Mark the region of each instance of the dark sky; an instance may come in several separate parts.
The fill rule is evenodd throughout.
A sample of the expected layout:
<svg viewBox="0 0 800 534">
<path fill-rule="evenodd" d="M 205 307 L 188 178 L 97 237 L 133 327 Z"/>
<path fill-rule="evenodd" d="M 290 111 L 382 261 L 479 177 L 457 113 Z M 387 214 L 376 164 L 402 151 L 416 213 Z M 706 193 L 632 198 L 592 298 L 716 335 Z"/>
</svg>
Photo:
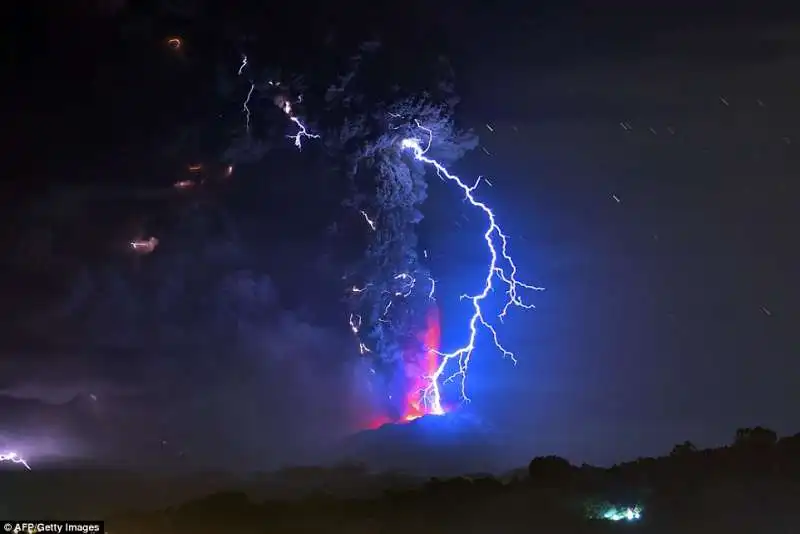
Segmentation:
<svg viewBox="0 0 800 534">
<path fill-rule="evenodd" d="M 479 132 L 483 148 L 457 165 L 462 176 L 487 175 L 495 187 L 485 190 L 507 230 L 523 276 L 548 290 L 534 296 L 537 310 L 515 313 L 502 328 L 505 343 L 519 355 L 516 368 L 482 345 L 471 374 L 472 410 L 514 440 L 509 456 L 521 462 L 535 454 L 556 453 L 576 461 L 604 462 L 667 452 L 673 443 L 689 439 L 705 446 L 729 441 L 737 427 L 761 424 L 786 434 L 800 431 L 800 338 L 798 229 L 800 20 L 795 13 L 730 4 L 691 8 L 689 2 L 656 2 L 636 9 L 635 2 L 534 4 L 524 14 L 500 7 L 444 2 L 437 6 L 428 24 L 416 23 L 424 9 L 409 7 L 400 25 L 377 13 L 372 28 L 400 37 L 444 31 L 430 46 L 446 46 L 455 66 L 463 105 L 457 120 Z M 166 427 L 176 448 L 162 454 L 215 450 L 282 459 L 296 445 L 349 431 L 363 416 L 358 406 L 364 387 L 345 331 L 336 326 L 337 297 L 322 290 L 325 238 L 313 223 L 295 232 L 274 225 L 299 222 L 314 201 L 300 175 L 319 168 L 295 154 L 237 170 L 238 192 L 213 195 L 203 217 L 218 241 L 190 245 L 192 230 L 173 231 L 153 256 L 135 259 L 121 250 L 134 233 L 181 226 L 193 208 L 166 193 L 188 158 L 212 160 L 215 155 L 167 150 L 194 107 L 209 105 L 190 84 L 210 83 L 193 62 L 199 57 L 237 57 L 235 49 L 214 49 L 214 10 L 198 9 L 186 22 L 163 15 L 119 29 L 131 6 L 103 12 L 87 4 L 66 13 L 33 3 L 13 21 L 35 21 L 30 30 L 7 36 L 15 83 L 4 87 L 6 164 L 7 242 L 4 312 L 10 317 L 0 354 L 6 395 L 67 398 L 78 393 L 136 400 L 97 402 L 98 417 L 148 430 L 156 449 Z M 212 356 L 186 344 L 141 346 L 156 326 L 142 319 L 105 342 L 121 318 L 99 327 L 68 308 L 81 282 L 109 300 L 104 309 L 137 308 L 136 317 L 153 317 L 152 302 L 120 305 L 132 290 L 110 291 L 120 281 L 150 276 L 166 292 L 165 272 L 219 292 L 211 263 L 221 256 L 254 273 L 247 289 L 269 304 L 246 364 L 230 371 L 231 354 Z M 449 209 L 447 192 L 434 192 L 425 226 L 433 269 L 450 301 L 442 303 L 444 344 L 458 344 L 466 312 L 454 298 L 480 274 L 460 206 Z M 353 28 L 355 13 L 344 8 L 334 17 L 282 12 L 276 8 L 262 18 L 271 42 L 288 42 L 288 21 L 340 35 Z M 48 434 L 49 416 L 2 416 L 6 442 Z M 187 58 L 174 58 L 161 39 L 170 34 L 197 35 L 198 46 L 187 37 Z M 238 436 L 206 447 L 197 444 L 208 429 Z M 199 298 L 182 306 L 221 306 L 216 300 Z M 296 282 L 311 273 L 320 281 L 298 289 Z M 50 229 L 50 245 L 43 245 L 43 227 Z M 85 332 L 77 334 L 73 321 L 84 322 Z"/>
</svg>

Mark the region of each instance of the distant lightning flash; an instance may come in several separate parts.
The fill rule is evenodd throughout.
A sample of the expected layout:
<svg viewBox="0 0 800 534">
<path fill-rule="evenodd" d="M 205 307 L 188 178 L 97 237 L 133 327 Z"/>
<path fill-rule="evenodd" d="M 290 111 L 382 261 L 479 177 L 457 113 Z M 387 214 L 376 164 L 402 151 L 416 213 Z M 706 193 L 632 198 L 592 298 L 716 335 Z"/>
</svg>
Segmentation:
<svg viewBox="0 0 800 534">
<path fill-rule="evenodd" d="M 246 132 L 249 133 L 250 131 L 250 126 L 251 112 L 249 106 L 250 101 L 253 93 L 255 89 L 255 83 L 251 81 L 250 87 L 243 103 L 242 110 L 245 115 L 246 121 L 245 125 L 246 127 Z M 242 54 L 242 60 L 237 73 L 238 77 L 242 75 L 244 70 L 248 65 L 248 59 L 246 55 Z"/>
<path fill-rule="evenodd" d="M 471 186 L 466 184 L 458 177 L 448 171 L 442 164 L 426 155 L 433 139 L 432 131 L 424 127 L 417 122 L 417 126 L 428 134 L 427 146 L 423 148 L 418 138 L 406 138 L 401 141 L 401 149 L 411 150 L 415 159 L 435 168 L 439 177 L 454 183 L 463 191 L 466 200 L 485 214 L 488 224 L 484 238 L 490 254 L 490 258 L 483 290 L 475 295 L 462 295 L 461 299 L 467 299 L 472 302 L 473 312 L 469 322 L 469 336 L 465 345 L 449 353 L 435 351 L 442 359 L 435 372 L 430 377 L 426 377 L 429 382 L 423 393 L 424 400 L 431 414 L 444 414 L 442 403 L 439 380 L 454 360 L 457 364 L 457 369 L 444 380 L 444 384 L 459 377 L 461 398 L 466 402 L 470 400 L 466 393 L 466 379 L 469 366 L 475 346 L 479 324 L 489 331 L 496 347 L 503 355 L 516 363 L 515 355 L 503 346 L 493 325 L 486 320 L 481 304 L 494 289 L 494 283 L 497 279 L 505 285 L 507 300 L 498 317 L 502 321 L 511 306 L 529 309 L 535 306 L 523 302 L 518 294 L 519 288 L 542 292 L 543 288 L 529 285 L 516 280 L 517 268 L 513 259 L 507 251 L 508 238 L 497 224 L 495 214 L 489 206 L 475 198 L 474 193 L 480 182 L 480 178 Z"/>
<path fill-rule="evenodd" d="M 23 465 L 27 470 L 31 470 L 30 466 L 25 459 L 20 456 L 15 452 L 11 451 L 6 451 L 8 452 L 0 453 L 0 463 L 5 462 L 9 462 Z"/>
<path fill-rule="evenodd" d="M 251 85 L 244 102 L 243 103 L 243 111 L 246 117 L 246 130 L 249 134 L 250 130 L 251 112 L 249 106 L 250 100 L 255 89 L 255 84 L 251 82 Z"/>
</svg>

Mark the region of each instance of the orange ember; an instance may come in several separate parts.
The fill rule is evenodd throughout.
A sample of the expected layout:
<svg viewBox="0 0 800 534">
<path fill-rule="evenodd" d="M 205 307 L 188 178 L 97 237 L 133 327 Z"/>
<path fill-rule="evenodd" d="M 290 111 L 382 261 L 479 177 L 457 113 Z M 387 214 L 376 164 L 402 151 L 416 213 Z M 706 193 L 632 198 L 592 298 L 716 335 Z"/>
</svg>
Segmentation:
<svg viewBox="0 0 800 534">
<path fill-rule="evenodd" d="M 174 50 L 179 50 L 183 47 L 183 42 L 181 38 L 179 37 L 171 37 L 166 40 L 166 41 L 169 47 L 173 49 Z"/>
</svg>

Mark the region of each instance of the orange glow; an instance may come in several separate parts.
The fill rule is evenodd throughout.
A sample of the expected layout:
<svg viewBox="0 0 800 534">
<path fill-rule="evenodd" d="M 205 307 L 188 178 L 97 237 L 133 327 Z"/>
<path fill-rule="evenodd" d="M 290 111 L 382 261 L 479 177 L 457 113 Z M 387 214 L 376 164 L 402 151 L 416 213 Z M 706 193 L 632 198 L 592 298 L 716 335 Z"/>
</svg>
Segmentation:
<svg viewBox="0 0 800 534">
<path fill-rule="evenodd" d="M 430 407 L 425 405 L 423 397 L 424 390 L 429 384 L 428 377 L 433 376 L 438 369 L 439 359 L 437 352 L 440 346 L 441 333 L 439 311 L 435 303 L 429 310 L 426 317 L 426 329 L 417 337 L 423 347 L 427 348 L 422 358 L 418 358 L 416 353 L 417 347 L 411 348 L 406 358 L 407 366 L 414 368 L 414 376 L 407 378 L 405 405 L 401 416 L 396 421 L 384 414 L 379 415 L 370 421 L 366 428 L 372 430 L 387 424 L 405 424 L 431 414 Z M 442 405 L 443 410 L 447 412 L 447 407 Z"/>
<path fill-rule="evenodd" d="M 374 430 L 379 428 L 387 424 L 394 423 L 388 416 L 383 415 L 375 418 L 367 425 L 366 429 L 370 430 Z"/>
<path fill-rule="evenodd" d="M 441 333 L 438 307 L 434 305 L 429 309 L 426 319 L 426 328 L 421 337 L 421 342 L 427 349 L 422 360 L 422 375 L 414 378 L 409 385 L 404 412 L 401 418 L 401 422 L 409 422 L 419 418 L 429 413 L 429 408 L 423 403 L 423 392 L 428 384 L 428 377 L 434 376 L 439 364 L 439 358 L 437 352 L 440 346 Z"/>
<path fill-rule="evenodd" d="M 171 37 L 166 40 L 169 47 L 176 51 L 181 49 L 183 45 L 183 40 L 179 37 Z"/>
<path fill-rule="evenodd" d="M 202 164 L 193 164 L 188 166 L 188 168 L 189 172 L 196 173 L 201 171 L 203 167 Z"/>
</svg>

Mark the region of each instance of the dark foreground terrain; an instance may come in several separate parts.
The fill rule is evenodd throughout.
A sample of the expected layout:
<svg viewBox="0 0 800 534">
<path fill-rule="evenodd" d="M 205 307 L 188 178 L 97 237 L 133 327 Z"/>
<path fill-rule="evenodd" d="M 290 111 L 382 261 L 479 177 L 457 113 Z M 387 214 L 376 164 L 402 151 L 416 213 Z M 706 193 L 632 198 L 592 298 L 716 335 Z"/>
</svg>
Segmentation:
<svg viewBox="0 0 800 534">
<path fill-rule="evenodd" d="M 356 464 L 333 469 L 305 468 L 289 470 L 253 481 L 236 491 L 220 491 L 179 505 L 146 512 L 125 512 L 109 515 L 98 506 L 95 512 L 83 507 L 80 515 L 104 514 L 108 531 L 115 534 L 136 533 L 274 532 L 367 533 L 434 533 L 597 532 L 631 528 L 644 532 L 682 533 L 707 532 L 780 534 L 796 533 L 800 522 L 800 434 L 779 439 L 773 431 L 759 428 L 738 430 L 732 446 L 698 451 L 689 441 L 676 446 L 670 455 L 659 458 L 644 458 L 609 468 L 577 467 L 558 457 L 534 458 L 527 469 L 499 477 L 481 475 L 424 481 L 397 474 L 374 475 Z M 612 508 L 641 510 L 641 519 L 633 521 L 604 519 Z M 47 506 L 53 513 L 74 519 L 79 510 Z M 2 479 L 21 481 L 27 473 L 7 473 Z M 34 500 L 26 516 L 45 502 Z M 74 491 L 80 492 L 80 480 L 73 479 Z M 2 495 L 11 496 L 7 487 L 2 487 Z M 31 486 L 24 492 L 32 497 Z M 227 483 L 220 478 L 218 488 Z M 203 489 L 195 484 L 195 494 Z M 19 485 L 14 493 L 20 497 Z M 159 493 L 154 487 L 146 491 Z"/>
</svg>

